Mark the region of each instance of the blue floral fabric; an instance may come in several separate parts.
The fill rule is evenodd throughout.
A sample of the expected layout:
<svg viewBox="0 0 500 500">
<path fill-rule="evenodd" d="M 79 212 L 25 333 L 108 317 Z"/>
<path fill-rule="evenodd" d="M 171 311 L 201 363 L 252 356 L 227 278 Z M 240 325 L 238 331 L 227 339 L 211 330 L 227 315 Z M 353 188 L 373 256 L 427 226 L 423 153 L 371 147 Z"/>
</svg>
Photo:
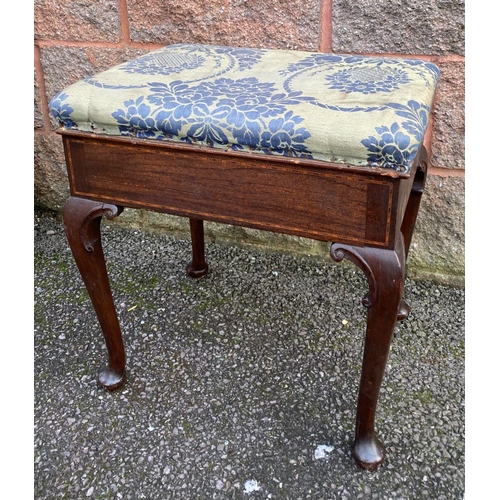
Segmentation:
<svg viewBox="0 0 500 500">
<path fill-rule="evenodd" d="M 239 150 L 308 158 L 360 166 L 390 168 L 403 173 L 408 172 L 423 140 L 440 71 L 434 64 L 415 59 L 380 58 L 317 53 L 181 44 L 163 48 L 76 83 L 56 95 L 50 102 L 50 111 L 63 128 L 112 135 L 132 136 L 147 139 L 178 141 Z"/>
</svg>

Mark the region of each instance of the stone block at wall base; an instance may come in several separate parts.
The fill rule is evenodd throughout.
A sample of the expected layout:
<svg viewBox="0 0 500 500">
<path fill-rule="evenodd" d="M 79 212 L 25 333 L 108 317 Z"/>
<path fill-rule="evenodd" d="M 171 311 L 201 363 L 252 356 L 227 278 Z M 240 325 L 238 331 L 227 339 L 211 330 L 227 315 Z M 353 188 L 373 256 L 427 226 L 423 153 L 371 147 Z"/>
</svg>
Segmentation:
<svg viewBox="0 0 500 500">
<path fill-rule="evenodd" d="M 463 178 L 430 176 L 424 193 L 407 264 L 407 273 L 409 278 L 430 280 L 455 286 L 463 286 L 465 271 L 465 182 Z M 232 245 L 251 246 L 263 249 L 298 253 L 317 258 L 329 259 L 329 244 L 305 238 L 301 238 L 280 234 L 235 226 L 206 222 L 205 227 L 206 241 Z M 187 218 L 139 210 L 125 209 L 122 215 L 113 222 L 122 226 L 174 235 L 181 238 L 189 239 L 189 223 Z"/>
<path fill-rule="evenodd" d="M 207 243 L 217 243 L 242 246 L 250 246 L 262 249 L 290 252 L 323 257 L 329 257 L 329 244 L 305 238 L 297 237 L 244 227 L 205 221 L 205 239 Z M 133 209 L 125 209 L 120 217 L 109 223 L 117 224 L 124 227 L 149 231 L 156 233 L 163 233 L 186 239 L 190 239 L 189 218 Z"/>
<path fill-rule="evenodd" d="M 460 177 L 452 177 L 430 176 L 427 182 L 426 190 L 423 196 L 412 242 L 407 266 L 409 276 L 445 282 L 452 284 L 463 284 L 465 273 L 465 179 Z"/>
</svg>

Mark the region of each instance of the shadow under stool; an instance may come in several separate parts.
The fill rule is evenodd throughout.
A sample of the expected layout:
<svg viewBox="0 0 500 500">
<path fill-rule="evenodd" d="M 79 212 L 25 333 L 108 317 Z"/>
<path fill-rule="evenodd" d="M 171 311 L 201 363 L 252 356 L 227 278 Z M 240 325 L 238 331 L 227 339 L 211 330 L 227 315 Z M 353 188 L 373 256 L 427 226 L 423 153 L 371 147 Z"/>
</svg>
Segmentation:
<svg viewBox="0 0 500 500">
<path fill-rule="evenodd" d="M 57 94 L 50 102 L 51 113 L 59 122 L 64 147 L 71 194 L 62 213 L 68 241 L 100 323 L 108 350 L 108 364 L 99 376 L 99 385 L 113 391 L 125 382 L 125 351 L 107 274 L 101 242 L 100 223 L 103 216 L 112 219 L 129 207 L 189 217 L 192 241 L 192 259 L 186 270 L 195 279 L 206 275 L 203 220 L 283 233 L 332 243 L 330 253 L 335 262 L 349 259 L 364 271 L 370 289 L 362 302 L 368 309 L 365 343 L 358 400 L 353 455 L 360 467 L 373 470 L 384 461 L 384 448 L 374 432 L 376 407 L 396 321 L 405 319 L 410 311 L 403 297 L 405 264 L 426 179 L 427 154 L 423 144 L 440 70 L 430 62 L 414 59 L 370 57 L 293 51 L 182 44 L 159 49 L 75 83 Z"/>
</svg>

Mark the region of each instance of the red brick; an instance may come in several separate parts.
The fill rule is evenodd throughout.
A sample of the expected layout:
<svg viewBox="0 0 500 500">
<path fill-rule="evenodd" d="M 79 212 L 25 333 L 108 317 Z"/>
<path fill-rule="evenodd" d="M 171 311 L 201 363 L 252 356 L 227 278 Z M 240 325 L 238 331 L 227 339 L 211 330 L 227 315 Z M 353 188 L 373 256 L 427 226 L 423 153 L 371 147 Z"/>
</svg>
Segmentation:
<svg viewBox="0 0 500 500">
<path fill-rule="evenodd" d="M 44 125 L 43 120 L 43 116 L 40 97 L 40 88 L 38 82 L 36 71 L 34 73 L 34 128 L 36 129 L 43 128 Z"/>
<path fill-rule="evenodd" d="M 321 0 L 314 0 L 306 2 L 295 0 L 284 2 L 271 2 L 260 0 L 247 1 L 209 0 L 202 2 L 195 0 L 185 0 L 181 2 L 172 2 L 164 0 L 153 0 L 147 3 L 147 10 L 142 0 L 129 0 L 127 4 L 130 20 L 130 36 L 133 41 L 158 43 L 167 45 L 174 43 L 207 43 L 211 44 L 291 49 L 318 50 L 320 37 Z"/>
<path fill-rule="evenodd" d="M 120 18 L 118 8 L 119 0 L 96 0 L 92 1 L 72 0 L 35 0 L 34 12 L 35 26 L 35 39 L 49 39 L 79 41 L 110 41 L 119 42 L 121 35 Z"/>
<path fill-rule="evenodd" d="M 432 156 L 431 163 L 435 166 L 451 168 L 465 168 L 465 62 L 452 61 L 439 64 L 441 75 L 436 94 L 435 121 L 432 145 Z"/>
<path fill-rule="evenodd" d="M 35 135 L 34 154 L 34 189 L 35 205 L 41 207 L 53 210 L 61 210 L 63 205 L 69 194 L 69 189 L 63 149 L 62 142 L 60 136 L 53 134 L 47 135 L 40 133 Z"/>
<path fill-rule="evenodd" d="M 332 34 L 333 50 L 339 52 L 376 53 L 431 54 L 437 55 L 448 54 L 465 55 L 465 0 L 422 0 L 415 2 L 396 0 L 377 1 L 369 0 L 333 0 L 333 15 Z"/>
</svg>

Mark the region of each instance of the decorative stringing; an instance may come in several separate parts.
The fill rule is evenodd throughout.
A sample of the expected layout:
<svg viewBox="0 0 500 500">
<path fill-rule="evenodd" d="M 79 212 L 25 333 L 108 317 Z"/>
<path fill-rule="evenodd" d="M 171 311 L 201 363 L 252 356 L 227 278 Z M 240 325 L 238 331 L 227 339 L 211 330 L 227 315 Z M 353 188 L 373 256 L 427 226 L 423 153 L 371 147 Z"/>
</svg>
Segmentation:
<svg viewBox="0 0 500 500">
<path fill-rule="evenodd" d="M 390 168 L 403 173 L 408 172 L 423 140 L 439 75 L 439 69 L 430 62 L 413 59 L 381 58 L 319 53 L 181 44 L 162 48 L 76 83 L 56 95 L 50 102 L 50 110 L 63 128 L 103 134 L 185 142 L 232 149 L 315 159 L 359 166 Z"/>
</svg>

